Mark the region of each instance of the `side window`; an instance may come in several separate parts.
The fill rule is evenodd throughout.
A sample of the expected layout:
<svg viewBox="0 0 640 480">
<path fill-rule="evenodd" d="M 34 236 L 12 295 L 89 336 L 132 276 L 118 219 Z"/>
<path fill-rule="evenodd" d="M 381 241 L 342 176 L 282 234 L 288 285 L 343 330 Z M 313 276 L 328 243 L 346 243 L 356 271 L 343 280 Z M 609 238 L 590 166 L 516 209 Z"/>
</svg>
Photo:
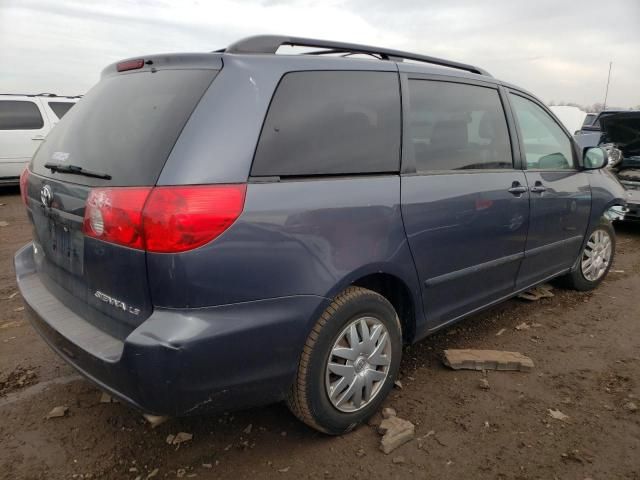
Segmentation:
<svg viewBox="0 0 640 480">
<path fill-rule="evenodd" d="M 0 130 L 34 130 L 41 129 L 44 125 L 42 116 L 39 109 L 35 103 L 31 101 L 20 101 L 8 100 L 4 101 L 0 100 Z"/>
<path fill-rule="evenodd" d="M 399 172 L 400 130 L 400 99 L 398 75 L 392 72 L 336 71 L 289 72 L 282 79 L 274 95 L 263 126 L 252 169 L 252 176 L 295 176 L 395 172 Z"/>
<path fill-rule="evenodd" d="M 505 115 L 497 90 L 465 84 L 425 80 L 409 80 L 409 128 L 407 132 L 409 141 L 413 142 L 417 171 L 433 171 L 471 169 L 507 169 L 513 166 L 510 144 Z"/>
<path fill-rule="evenodd" d="M 52 109 L 56 116 L 60 119 L 65 115 L 74 104 L 75 103 L 69 102 L 48 102 L 49 107 Z"/>
<path fill-rule="evenodd" d="M 533 102 L 518 95 L 510 94 L 510 98 L 521 132 L 528 169 L 554 170 L 559 169 L 572 169 L 574 165 L 573 160 L 573 150 L 571 141 L 558 124 L 539 106 Z"/>
</svg>

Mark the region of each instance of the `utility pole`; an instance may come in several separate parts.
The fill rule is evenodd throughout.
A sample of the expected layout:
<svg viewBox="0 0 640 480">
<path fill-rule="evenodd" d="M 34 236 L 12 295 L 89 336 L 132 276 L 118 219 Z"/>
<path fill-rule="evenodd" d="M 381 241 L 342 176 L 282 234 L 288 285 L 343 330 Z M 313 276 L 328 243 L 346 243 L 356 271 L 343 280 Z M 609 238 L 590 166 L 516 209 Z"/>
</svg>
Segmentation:
<svg viewBox="0 0 640 480">
<path fill-rule="evenodd" d="M 603 111 L 607 109 L 606 108 L 608 93 L 610 80 L 612 65 L 612 61 L 610 61 L 609 65 L 609 69 L 607 82 L 605 95 L 603 107 Z"/>
</svg>

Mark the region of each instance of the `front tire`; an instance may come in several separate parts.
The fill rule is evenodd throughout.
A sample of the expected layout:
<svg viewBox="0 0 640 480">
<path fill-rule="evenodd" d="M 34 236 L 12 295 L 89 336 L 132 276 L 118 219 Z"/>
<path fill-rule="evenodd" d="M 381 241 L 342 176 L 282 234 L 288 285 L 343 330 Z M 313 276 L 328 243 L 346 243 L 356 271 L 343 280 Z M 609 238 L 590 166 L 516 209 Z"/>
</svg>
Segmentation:
<svg viewBox="0 0 640 480">
<path fill-rule="evenodd" d="M 581 252 L 574 268 L 564 279 L 569 287 L 579 291 L 588 291 L 594 289 L 603 281 L 610 269 L 614 259 L 615 253 L 615 232 L 610 222 L 603 221 L 591 232 L 589 238 Z"/>
<path fill-rule="evenodd" d="M 402 351 L 402 340 L 400 322 L 392 305 L 382 296 L 375 292 L 359 287 L 349 287 L 334 299 L 317 321 L 307 339 L 301 357 L 296 378 L 288 394 L 287 405 L 298 418 L 311 427 L 328 434 L 338 435 L 349 431 L 376 413 L 393 386 L 398 373 Z"/>
</svg>

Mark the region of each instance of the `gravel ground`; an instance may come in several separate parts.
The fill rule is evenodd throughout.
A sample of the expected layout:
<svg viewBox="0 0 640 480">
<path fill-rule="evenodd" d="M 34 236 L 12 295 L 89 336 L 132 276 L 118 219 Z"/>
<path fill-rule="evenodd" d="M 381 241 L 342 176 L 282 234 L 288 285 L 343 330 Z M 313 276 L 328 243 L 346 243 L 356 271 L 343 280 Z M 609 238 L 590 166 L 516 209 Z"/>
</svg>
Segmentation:
<svg viewBox="0 0 640 480">
<path fill-rule="evenodd" d="M 640 411 L 632 411 L 640 402 L 640 225 L 618 225 L 618 254 L 610 276 L 596 291 L 586 294 L 555 288 L 555 297 L 531 303 L 514 299 L 405 349 L 401 375 L 402 388 L 394 390 L 385 404 L 416 425 L 416 439 L 387 456 L 379 450 L 379 438 L 374 425 L 379 418 L 347 435 L 333 438 L 321 435 L 297 422 L 282 404 L 225 415 L 172 419 L 153 430 L 135 410 L 119 403 L 100 403 L 100 391 L 54 355 L 24 319 L 11 261 L 15 251 L 30 239 L 30 231 L 17 189 L 0 189 L 0 220 L 9 224 L 0 228 L 0 479 L 104 478 L 109 479 L 188 478 L 253 479 L 257 478 L 372 479 L 435 478 L 439 479 L 498 478 L 521 479 L 640 479 Z M 519 351 L 531 357 L 536 365 L 532 372 L 488 372 L 489 390 L 480 388 L 481 372 L 453 371 L 441 365 L 444 348 L 474 348 Z M 188 432 L 194 437 L 181 445 L 167 445 L 167 435 Z M 55 406 L 69 407 L 65 417 L 45 419 Z M 551 418 L 549 409 L 559 410 L 569 417 L 563 421 Z M 514 328 L 524 322 L 529 329 Z"/>
</svg>

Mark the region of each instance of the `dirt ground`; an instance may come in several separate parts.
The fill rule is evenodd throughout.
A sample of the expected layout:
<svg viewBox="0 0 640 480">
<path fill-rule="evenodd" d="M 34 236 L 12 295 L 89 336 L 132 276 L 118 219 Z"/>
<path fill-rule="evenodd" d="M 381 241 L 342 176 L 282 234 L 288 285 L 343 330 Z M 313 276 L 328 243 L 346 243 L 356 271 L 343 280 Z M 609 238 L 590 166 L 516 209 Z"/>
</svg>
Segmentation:
<svg viewBox="0 0 640 480">
<path fill-rule="evenodd" d="M 117 403 L 99 403 L 100 392 L 52 353 L 24 319 L 11 261 L 15 251 L 30 239 L 30 231 L 17 189 L 3 189 L 0 198 L 0 236 L 0 479 L 104 478 L 108 479 L 189 478 L 253 479 L 257 478 L 370 479 L 432 478 L 437 479 L 499 478 L 520 479 L 640 479 L 640 411 L 633 411 L 633 403 L 640 408 L 640 226 L 618 226 L 618 255 L 608 279 L 594 292 L 585 294 L 555 288 L 555 297 L 531 303 L 514 299 L 406 349 L 401 373 L 402 388 L 394 390 L 385 404 L 416 425 L 416 439 L 387 456 L 378 449 L 379 437 L 374 426 L 366 425 L 347 435 L 333 438 L 322 435 L 297 422 L 282 404 L 225 415 L 171 420 L 153 430 L 134 409 Z M 489 390 L 479 388 L 482 372 L 449 370 L 441 364 L 442 351 L 446 348 L 494 348 L 521 352 L 533 358 L 536 365 L 532 373 L 488 372 Z M 193 433 L 193 440 L 173 447 L 165 443 L 168 434 Z M 44 418 L 55 405 L 69 407 L 65 418 Z M 557 409 L 569 417 L 564 421 L 551 418 L 548 409 Z M 526 321 L 528 329 L 514 328 Z"/>
</svg>

